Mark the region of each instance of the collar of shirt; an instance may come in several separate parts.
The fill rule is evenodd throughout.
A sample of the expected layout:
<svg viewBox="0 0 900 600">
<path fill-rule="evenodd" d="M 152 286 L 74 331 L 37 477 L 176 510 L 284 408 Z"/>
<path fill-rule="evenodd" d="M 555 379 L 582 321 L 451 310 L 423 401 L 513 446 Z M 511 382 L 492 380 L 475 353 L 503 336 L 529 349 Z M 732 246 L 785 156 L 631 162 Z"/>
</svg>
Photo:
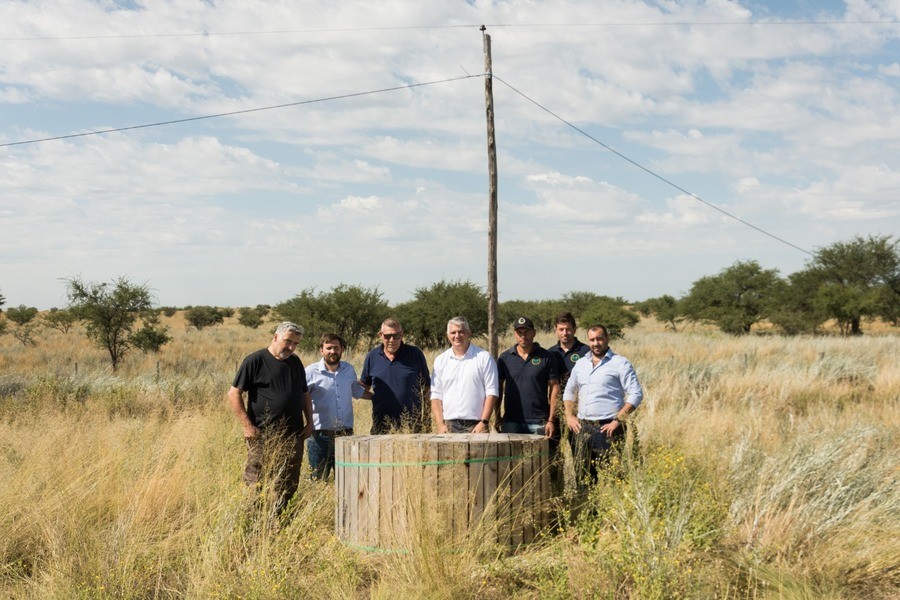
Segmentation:
<svg viewBox="0 0 900 600">
<path fill-rule="evenodd" d="M 324 358 L 321 358 L 315 365 L 318 371 L 324 374 L 330 373 L 336 375 L 350 365 L 344 361 L 339 361 L 338 367 L 335 371 L 331 371 L 327 366 L 325 362 Z"/>
</svg>

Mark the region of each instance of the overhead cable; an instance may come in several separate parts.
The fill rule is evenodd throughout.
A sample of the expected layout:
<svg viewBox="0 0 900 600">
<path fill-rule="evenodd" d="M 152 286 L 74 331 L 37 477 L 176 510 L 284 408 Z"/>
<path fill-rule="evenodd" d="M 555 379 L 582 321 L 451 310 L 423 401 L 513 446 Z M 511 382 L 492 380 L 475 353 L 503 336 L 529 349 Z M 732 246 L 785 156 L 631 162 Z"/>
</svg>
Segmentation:
<svg viewBox="0 0 900 600">
<path fill-rule="evenodd" d="M 528 101 L 587 138 L 648 174 L 681 192 L 728 217 L 773 239 L 813 257 L 813 253 L 757 226 L 733 214 L 687 190 L 649 168 L 641 164 L 596 138 L 522 92 L 498 76 L 494 73 L 492 77 Z"/>
</svg>

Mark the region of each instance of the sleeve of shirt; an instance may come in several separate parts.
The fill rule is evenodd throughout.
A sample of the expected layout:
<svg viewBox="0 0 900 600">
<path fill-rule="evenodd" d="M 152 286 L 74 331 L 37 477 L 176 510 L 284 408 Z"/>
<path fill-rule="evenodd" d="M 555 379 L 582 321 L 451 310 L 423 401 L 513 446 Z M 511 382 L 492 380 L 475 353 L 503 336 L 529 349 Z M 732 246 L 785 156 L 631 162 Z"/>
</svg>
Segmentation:
<svg viewBox="0 0 900 600">
<path fill-rule="evenodd" d="M 497 366 L 498 378 L 501 381 L 505 381 L 508 376 L 508 372 L 502 353 L 498 358 L 496 362 Z"/>
<path fill-rule="evenodd" d="M 553 355 L 555 353 L 549 353 L 550 359 L 548 362 L 548 380 L 559 380 L 560 376 L 559 363 Z"/>
<path fill-rule="evenodd" d="M 255 379 L 251 362 L 250 357 L 246 357 L 243 361 L 238 370 L 233 381 L 232 386 L 244 391 L 248 391 L 253 380 Z"/>
<path fill-rule="evenodd" d="M 626 396 L 625 401 L 637 408 L 643 400 L 643 390 L 633 367 L 629 361 L 625 361 L 621 377 L 622 385 L 626 392 Z"/>
<path fill-rule="evenodd" d="M 372 351 L 366 355 L 364 361 L 360 379 L 364 385 L 369 386 L 373 384 L 371 373 L 371 361 Z"/>
<path fill-rule="evenodd" d="M 484 366 L 483 377 L 486 396 L 492 396 L 499 397 L 499 381 L 497 364 L 489 352 L 484 352 L 487 356 Z"/>
<path fill-rule="evenodd" d="M 427 381 L 430 386 L 430 373 L 428 367 L 427 361 L 423 352 L 419 349 L 418 354 L 419 370 L 420 384 L 426 384 Z"/>
<path fill-rule="evenodd" d="M 433 373 L 431 379 L 431 384 L 430 388 L 431 392 L 431 398 L 438 400 L 443 400 L 443 389 L 440 377 L 441 366 L 440 357 L 439 355 L 435 360 Z"/>
<path fill-rule="evenodd" d="M 358 399 L 362 397 L 365 392 L 365 387 L 359 384 L 357 380 L 357 375 L 355 369 L 351 366 L 349 371 L 352 377 L 352 380 L 350 385 L 352 397 Z"/>
<path fill-rule="evenodd" d="M 314 370 L 315 366 L 311 365 L 312 366 L 305 368 L 304 372 L 306 383 L 306 391 L 311 393 L 316 386 L 315 374 Z"/>
<path fill-rule="evenodd" d="M 575 393 L 578 388 L 578 381 L 579 377 L 578 374 L 579 370 L 576 362 L 576 365 L 573 369 L 567 382 L 564 390 L 563 401 L 571 402 L 575 401 Z"/>
</svg>

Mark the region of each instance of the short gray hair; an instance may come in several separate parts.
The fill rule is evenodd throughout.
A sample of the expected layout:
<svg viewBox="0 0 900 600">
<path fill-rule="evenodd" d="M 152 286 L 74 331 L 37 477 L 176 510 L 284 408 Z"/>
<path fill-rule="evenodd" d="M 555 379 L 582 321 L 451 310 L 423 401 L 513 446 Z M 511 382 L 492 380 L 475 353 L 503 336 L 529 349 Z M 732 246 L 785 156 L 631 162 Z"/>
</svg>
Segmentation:
<svg viewBox="0 0 900 600">
<path fill-rule="evenodd" d="M 301 326 L 289 321 L 285 321 L 280 323 L 277 327 L 275 331 L 275 335 L 280 335 L 288 332 L 292 333 L 296 333 L 303 336 L 304 330 Z"/>
<path fill-rule="evenodd" d="M 458 326 L 466 332 L 471 334 L 471 330 L 470 326 L 468 322 L 465 318 L 461 316 L 451 318 L 448 322 L 447 327 L 448 331 L 451 326 L 454 325 Z"/>
</svg>

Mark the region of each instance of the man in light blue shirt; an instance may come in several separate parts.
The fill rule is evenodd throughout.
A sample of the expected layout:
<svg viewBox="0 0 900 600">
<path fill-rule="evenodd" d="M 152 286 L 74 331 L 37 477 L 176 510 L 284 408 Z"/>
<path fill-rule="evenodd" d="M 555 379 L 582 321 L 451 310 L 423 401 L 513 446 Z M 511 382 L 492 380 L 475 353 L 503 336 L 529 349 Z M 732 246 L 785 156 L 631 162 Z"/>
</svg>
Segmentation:
<svg viewBox="0 0 900 600">
<path fill-rule="evenodd" d="M 322 359 L 306 368 L 307 383 L 311 397 L 314 431 L 312 436 L 306 440 L 312 479 L 320 479 L 327 480 L 334 467 L 334 458 L 335 436 L 353 435 L 353 413 L 352 398 L 364 398 L 366 390 L 358 380 L 354 367 L 341 359 L 344 345 L 341 337 L 334 332 L 321 335 L 319 349 Z"/>
<path fill-rule="evenodd" d="M 626 430 L 625 421 L 627 416 L 639 406 L 643 398 L 642 387 L 630 362 L 610 349 L 608 331 L 603 325 L 597 325 L 588 329 L 588 344 L 592 354 L 577 361 L 566 385 L 563 398 L 567 424 L 572 433 L 577 436 L 576 445 L 582 448 L 581 458 L 589 463 L 589 470 L 592 482 L 597 480 L 597 463 L 607 457 L 612 444 L 624 439 Z M 578 403 L 577 417 L 575 411 L 576 398 Z"/>
</svg>

